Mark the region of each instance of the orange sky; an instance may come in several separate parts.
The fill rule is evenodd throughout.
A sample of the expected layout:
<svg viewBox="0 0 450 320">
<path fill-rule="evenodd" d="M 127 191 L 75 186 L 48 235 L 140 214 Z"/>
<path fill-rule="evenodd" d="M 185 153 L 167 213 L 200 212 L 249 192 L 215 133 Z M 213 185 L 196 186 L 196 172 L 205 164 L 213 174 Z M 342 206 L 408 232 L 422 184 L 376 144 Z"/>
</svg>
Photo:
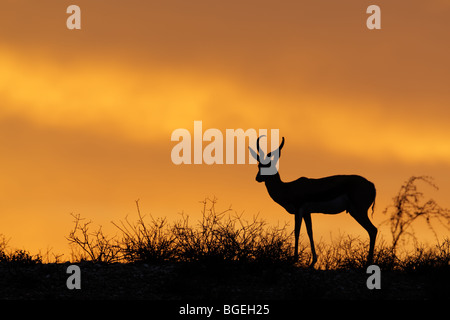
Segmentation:
<svg viewBox="0 0 450 320">
<path fill-rule="evenodd" d="M 255 213 L 272 223 L 294 220 L 280 207 L 271 201 L 263 185 L 255 182 L 256 165 L 173 165 L 170 158 L 172 130 L 183 127 L 193 132 L 193 120 L 203 120 L 203 129 L 279 129 L 286 142 L 280 166 L 281 178 L 287 181 L 303 176 L 320 177 L 335 174 L 360 174 L 375 182 L 378 192 L 375 225 L 385 219 L 381 212 L 404 181 L 411 175 L 432 175 L 440 191 L 427 193 L 444 206 L 450 206 L 450 126 L 450 92 L 449 87 L 450 57 L 450 2 L 445 0 L 415 1 L 187 1 L 45 1 L 37 3 L 26 1 L 3 1 L 0 15 L 0 233 L 11 239 L 10 245 L 34 251 L 51 247 L 57 252 L 65 252 L 72 221 L 71 212 L 80 214 L 112 231 L 110 223 L 135 213 L 134 200 L 140 198 L 143 212 L 175 219 L 180 211 L 196 216 L 202 208 L 198 202 L 206 196 L 217 196 L 219 209 L 231 206 L 251 218 Z M 337 217 L 313 216 L 315 238 L 328 239 L 330 233 L 346 232 L 367 235 L 347 214 Z M 82 12 L 82 30 L 67 30 L 65 9 L 71 4 L 79 5 Z M 371 4 L 380 5 L 382 12 L 382 30 L 366 29 L 366 8 Z M 390 231 L 382 229 L 383 236 L 388 237 Z"/>
</svg>

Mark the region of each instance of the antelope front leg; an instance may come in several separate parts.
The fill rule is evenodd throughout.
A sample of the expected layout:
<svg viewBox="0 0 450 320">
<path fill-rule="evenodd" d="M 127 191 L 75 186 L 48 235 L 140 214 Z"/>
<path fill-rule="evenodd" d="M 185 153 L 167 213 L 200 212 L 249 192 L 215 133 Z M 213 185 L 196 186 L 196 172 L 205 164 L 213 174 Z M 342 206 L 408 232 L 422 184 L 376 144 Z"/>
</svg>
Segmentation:
<svg viewBox="0 0 450 320">
<path fill-rule="evenodd" d="M 316 255 L 314 243 L 313 238 L 312 226 L 311 219 L 311 215 L 309 214 L 305 214 L 303 217 L 307 229 L 307 233 L 310 240 L 311 249 L 312 255 L 312 260 L 310 266 L 312 268 L 316 262 L 317 260 L 317 255 Z"/>
<path fill-rule="evenodd" d="M 297 262 L 299 257 L 298 256 L 298 244 L 300 231 L 303 213 L 300 209 L 295 215 L 295 228 L 294 232 L 295 238 L 295 244 L 294 261 Z"/>
</svg>

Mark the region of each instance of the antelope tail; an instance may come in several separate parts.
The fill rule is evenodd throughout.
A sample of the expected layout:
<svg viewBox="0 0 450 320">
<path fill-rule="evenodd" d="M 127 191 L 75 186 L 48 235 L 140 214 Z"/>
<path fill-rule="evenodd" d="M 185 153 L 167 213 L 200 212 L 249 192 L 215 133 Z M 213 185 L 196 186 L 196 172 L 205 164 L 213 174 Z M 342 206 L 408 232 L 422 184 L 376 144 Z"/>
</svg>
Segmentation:
<svg viewBox="0 0 450 320">
<path fill-rule="evenodd" d="M 373 220 L 373 216 L 375 208 L 376 194 L 376 189 L 374 185 L 374 197 L 373 202 L 371 206 L 372 207 L 372 211 L 371 216 Z"/>
</svg>

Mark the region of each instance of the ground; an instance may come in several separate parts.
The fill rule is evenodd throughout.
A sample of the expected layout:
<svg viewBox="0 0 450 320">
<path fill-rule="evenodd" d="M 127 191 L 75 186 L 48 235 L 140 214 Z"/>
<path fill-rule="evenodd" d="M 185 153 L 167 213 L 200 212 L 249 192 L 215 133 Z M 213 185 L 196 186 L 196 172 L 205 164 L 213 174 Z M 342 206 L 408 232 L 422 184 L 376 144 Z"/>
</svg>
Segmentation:
<svg viewBox="0 0 450 320">
<path fill-rule="evenodd" d="M 124 264 L 120 263 L 104 264 L 89 262 L 78 263 L 81 273 L 81 290 L 69 290 L 65 284 L 70 274 L 66 273 L 69 263 L 20 265 L 8 264 L 0 264 L 0 299 L 129 299 L 194 301 L 211 300 L 275 300 L 320 299 L 419 299 L 423 300 L 436 299 L 450 299 L 450 269 L 401 271 L 381 271 L 381 289 L 368 290 L 366 283 L 368 276 L 365 269 L 347 270 L 317 270 L 301 268 L 291 264 L 233 263 L 204 263 L 200 262 L 182 263 L 144 263 Z"/>
</svg>

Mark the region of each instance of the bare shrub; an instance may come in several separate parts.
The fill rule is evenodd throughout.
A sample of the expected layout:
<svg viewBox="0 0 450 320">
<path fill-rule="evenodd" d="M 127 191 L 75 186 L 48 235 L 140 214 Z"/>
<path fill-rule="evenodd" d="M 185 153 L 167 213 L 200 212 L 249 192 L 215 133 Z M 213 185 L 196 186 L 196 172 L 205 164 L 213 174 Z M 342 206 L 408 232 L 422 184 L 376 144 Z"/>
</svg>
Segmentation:
<svg viewBox="0 0 450 320">
<path fill-rule="evenodd" d="M 122 260 L 135 262 L 140 261 L 159 261 L 157 262 L 172 260 L 176 255 L 175 237 L 168 226 L 166 218 L 161 218 L 155 219 L 150 215 L 150 224 L 146 224 L 140 210 L 139 204 L 139 200 L 136 200 L 136 206 L 138 215 L 138 219 L 135 223 L 131 223 L 127 217 L 118 224 L 112 222 L 122 233 L 122 237 L 118 244 L 121 254 Z"/>
<path fill-rule="evenodd" d="M 9 240 L 4 235 L 0 234 L 0 263 L 5 263 L 9 265 L 33 265 L 42 263 L 42 258 L 40 254 L 34 255 L 30 254 L 28 251 L 20 249 L 14 249 L 9 248 L 8 244 Z"/>
<path fill-rule="evenodd" d="M 75 226 L 67 238 L 72 249 L 72 260 L 74 261 L 89 260 L 95 262 L 102 262 L 109 263 L 118 261 L 120 251 L 114 239 L 104 235 L 101 226 L 95 231 L 89 231 L 91 221 L 84 222 L 85 219 L 78 214 L 71 214 L 75 218 L 74 222 Z"/>
<path fill-rule="evenodd" d="M 387 207 L 382 213 L 389 214 L 390 218 L 381 224 L 389 223 L 393 240 L 392 241 L 392 249 L 394 253 L 398 246 L 400 239 L 407 237 L 412 238 L 415 242 L 417 239 L 412 224 L 419 219 L 423 219 L 436 236 L 436 240 L 438 241 L 435 229 L 434 224 L 438 223 L 450 230 L 450 210 L 439 206 L 433 199 L 424 200 L 424 194 L 418 190 L 416 182 L 422 181 L 435 189 L 439 189 L 434 183 L 432 177 L 424 176 L 411 176 L 401 187 L 398 193 L 393 199 L 393 204 Z"/>
<path fill-rule="evenodd" d="M 175 223 L 172 229 L 176 239 L 176 244 L 179 249 L 179 260 L 189 261 L 198 260 L 237 261 L 260 261 L 265 260 L 276 261 L 285 261 L 291 256 L 292 250 L 290 241 L 288 241 L 291 236 L 287 234 L 285 227 L 281 228 L 267 228 L 265 222 L 256 216 L 250 221 L 242 219 L 242 215 L 235 214 L 231 214 L 231 207 L 218 213 L 215 208 L 216 200 L 205 199 L 202 203 L 202 219 L 194 226 L 190 225 L 188 216 L 183 215 L 181 220 Z"/>
</svg>

